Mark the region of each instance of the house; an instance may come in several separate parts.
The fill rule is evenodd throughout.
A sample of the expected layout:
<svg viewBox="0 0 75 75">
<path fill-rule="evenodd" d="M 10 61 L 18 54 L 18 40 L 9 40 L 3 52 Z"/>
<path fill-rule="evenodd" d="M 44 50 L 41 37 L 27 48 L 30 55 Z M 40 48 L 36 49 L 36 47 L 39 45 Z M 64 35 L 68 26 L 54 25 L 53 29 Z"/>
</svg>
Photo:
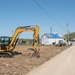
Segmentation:
<svg viewBox="0 0 75 75">
<path fill-rule="evenodd" d="M 62 34 L 53 33 L 51 34 L 48 33 L 44 34 L 41 38 L 41 43 L 45 45 L 52 45 L 60 43 L 58 42 L 60 41 L 64 41 L 64 36 L 60 35 Z"/>
</svg>

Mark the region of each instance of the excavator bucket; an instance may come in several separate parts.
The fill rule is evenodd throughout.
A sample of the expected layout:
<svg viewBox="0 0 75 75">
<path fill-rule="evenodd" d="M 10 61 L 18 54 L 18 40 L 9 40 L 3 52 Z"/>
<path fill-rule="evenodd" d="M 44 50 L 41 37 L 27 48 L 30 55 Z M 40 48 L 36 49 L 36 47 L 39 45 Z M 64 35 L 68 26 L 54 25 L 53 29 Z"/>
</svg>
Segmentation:
<svg viewBox="0 0 75 75">
<path fill-rule="evenodd" d="M 35 57 L 39 58 L 40 57 L 40 53 L 38 52 L 37 51 L 37 50 L 35 50 L 32 48 L 27 49 L 30 50 L 34 51 L 32 55 L 31 56 L 31 57 Z M 37 49 L 39 50 L 41 49 Z"/>
</svg>

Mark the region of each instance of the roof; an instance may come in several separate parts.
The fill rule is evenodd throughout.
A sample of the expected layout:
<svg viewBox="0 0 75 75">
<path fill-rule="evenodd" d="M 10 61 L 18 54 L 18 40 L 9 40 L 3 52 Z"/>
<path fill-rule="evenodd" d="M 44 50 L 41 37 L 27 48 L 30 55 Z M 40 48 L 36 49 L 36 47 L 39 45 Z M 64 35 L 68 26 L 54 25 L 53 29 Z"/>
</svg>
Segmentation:
<svg viewBox="0 0 75 75">
<path fill-rule="evenodd" d="M 48 38 L 63 38 L 65 37 L 60 34 L 54 33 L 51 34 L 47 33 L 45 34 L 41 37 L 46 36 Z"/>
<path fill-rule="evenodd" d="M 50 34 L 51 37 L 55 38 L 59 38 L 61 37 L 57 34 Z"/>
</svg>

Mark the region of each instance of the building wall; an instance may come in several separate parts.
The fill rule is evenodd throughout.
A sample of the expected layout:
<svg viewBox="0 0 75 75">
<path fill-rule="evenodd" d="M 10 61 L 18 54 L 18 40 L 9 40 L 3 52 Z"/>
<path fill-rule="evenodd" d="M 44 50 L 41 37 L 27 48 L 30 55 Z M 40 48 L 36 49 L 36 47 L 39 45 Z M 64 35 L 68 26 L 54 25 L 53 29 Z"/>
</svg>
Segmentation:
<svg viewBox="0 0 75 75">
<path fill-rule="evenodd" d="M 54 43 L 57 44 L 59 43 L 59 40 L 63 40 L 64 42 L 64 38 L 48 38 L 45 36 L 44 35 L 41 39 L 41 43 L 45 45 L 53 45 Z"/>
<path fill-rule="evenodd" d="M 64 38 L 56 38 L 56 44 L 60 43 L 59 42 L 59 40 L 62 40 L 64 43 Z"/>
<path fill-rule="evenodd" d="M 44 35 L 41 39 L 41 43 L 44 44 L 48 43 L 48 38 L 45 36 Z"/>
</svg>

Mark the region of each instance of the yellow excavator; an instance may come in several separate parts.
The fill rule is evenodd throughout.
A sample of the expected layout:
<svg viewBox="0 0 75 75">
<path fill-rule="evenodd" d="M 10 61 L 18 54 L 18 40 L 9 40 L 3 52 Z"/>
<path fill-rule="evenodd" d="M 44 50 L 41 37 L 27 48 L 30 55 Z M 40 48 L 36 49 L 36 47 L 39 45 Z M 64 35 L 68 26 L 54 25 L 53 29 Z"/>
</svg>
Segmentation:
<svg viewBox="0 0 75 75">
<path fill-rule="evenodd" d="M 0 54 L 4 54 L 8 53 L 8 56 L 9 54 L 12 58 L 13 54 L 13 51 L 17 43 L 18 39 L 18 35 L 23 32 L 28 31 L 33 31 L 34 32 L 33 35 L 33 48 L 29 48 L 34 51 L 33 56 L 39 57 L 40 55 L 38 47 L 37 47 L 39 39 L 39 26 L 37 24 L 35 27 L 27 26 L 18 27 L 15 31 L 12 37 L 2 36 L 0 38 Z"/>
</svg>

